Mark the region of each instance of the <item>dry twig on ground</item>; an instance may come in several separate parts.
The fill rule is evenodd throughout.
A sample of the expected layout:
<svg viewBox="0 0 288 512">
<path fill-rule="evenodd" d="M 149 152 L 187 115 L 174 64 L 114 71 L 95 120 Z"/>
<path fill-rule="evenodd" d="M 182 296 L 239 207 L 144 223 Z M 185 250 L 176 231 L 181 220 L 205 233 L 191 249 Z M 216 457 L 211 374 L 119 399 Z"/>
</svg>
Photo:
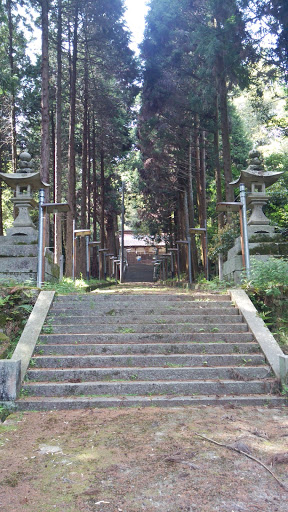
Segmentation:
<svg viewBox="0 0 288 512">
<path fill-rule="evenodd" d="M 221 443 L 215 441 L 209 438 L 208 437 L 198 433 L 195 433 L 195 435 L 206 440 L 211 443 L 215 444 L 215 445 L 223 447 L 230 450 L 241 454 L 249 458 L 260 465 L 270 473 L 271 475 L 278 483 L 284 490 L 288 492 L 288 489 L 286 485 L 278 479 L 274 473 L 262 462 L 258 459 L 247 453 L 234 447 Z"/>
</svg>

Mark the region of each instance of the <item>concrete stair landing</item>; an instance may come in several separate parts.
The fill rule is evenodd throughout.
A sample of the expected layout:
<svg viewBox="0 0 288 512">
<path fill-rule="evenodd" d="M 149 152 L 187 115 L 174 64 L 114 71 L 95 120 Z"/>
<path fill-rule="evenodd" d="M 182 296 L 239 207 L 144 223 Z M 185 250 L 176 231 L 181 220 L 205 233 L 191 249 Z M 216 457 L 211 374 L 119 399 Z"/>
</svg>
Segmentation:
<svg viewBox="0 0 288 512">
<path fill-rule="evenodd" d="M 223 404 L 227 403 L 259 405 L 280 403 L 278 384 L 263 355 L 238 310 L 233 306 L 229 295 L 201 293 L 197 292 L 167 293 L 157 289 L 151 293 L 111 293 L 62 296 L 56 297 L 35 350 L 17 406 L 19 410 L 37 410 L 94 407 L 135 406 L 169 406 Z"/>
</svg>

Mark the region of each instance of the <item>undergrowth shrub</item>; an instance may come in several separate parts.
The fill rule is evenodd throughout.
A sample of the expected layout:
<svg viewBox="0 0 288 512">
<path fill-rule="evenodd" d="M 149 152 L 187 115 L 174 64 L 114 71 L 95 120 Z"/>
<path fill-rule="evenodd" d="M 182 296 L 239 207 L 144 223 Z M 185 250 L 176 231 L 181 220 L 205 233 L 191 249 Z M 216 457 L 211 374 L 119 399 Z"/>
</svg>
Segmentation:
<svg viewBox="0 0 288 512">
<path fill-rule="evenodd" d="M 260 261 L 253 258 L 251 260 L 250 279 L 244 279 L 244 288 L 249 290 L 253 289 L 258 292 L 267 294 L 265 295 L 279 296 L 288 292 L 288 261 L 271 257 L 265 261 Z"/>
<path fill-rule="evenodd" d="M 59 282 L 48 282 L 44 283 L 43 288 L 45 290 L 52 290 L 59 294 L 82 293 L 86 293 L 88 289 L 92 287 L 96 288 L 100 287 L 104 285 L 114 285 L 116 281 L 109 278 L 106 280 L 100 280 L 92 279 L 88 281 L 81 278 L 73 280 L 72 278 L 64 278 Z"/>
<path fill-rule="evenodd" d="M 271 257 L 266 261 L 260 261 L 252 258 L 251 263 L 250 278 L 245 277 L 243 281 L 243 286 L 258 311 L 260 316 L 273 333 L 278 342 L 281 344 L 284 351 L 288 353 L 288 261 Z"/>
</svg>

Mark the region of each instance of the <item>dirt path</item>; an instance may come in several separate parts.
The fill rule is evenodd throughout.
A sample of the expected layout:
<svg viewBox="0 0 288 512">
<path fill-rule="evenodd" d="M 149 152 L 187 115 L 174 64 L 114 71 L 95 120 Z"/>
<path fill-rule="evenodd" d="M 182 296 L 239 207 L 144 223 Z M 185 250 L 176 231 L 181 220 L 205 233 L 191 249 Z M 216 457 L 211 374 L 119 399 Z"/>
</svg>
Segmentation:
<svg viewBox="0 0 288 512">
<path fill-rule="evenodd" d="M 98 410 L 13 414 L 0 427 L 0 455 L 1 459 L 0 484 L 0 507 L 2 512 L 53 512 L 155 512 L 288 512 L 288 495 L 265 469 L 242 455 L 214 445 L 195 436 L 196 431 L 225 444 L 240 442 L 256 457 L 267 464 L 275 463 L 271 469 L 288 486 L 288 426 L 287 409 L 203 407 L 204 408 Z"/>
</svg>

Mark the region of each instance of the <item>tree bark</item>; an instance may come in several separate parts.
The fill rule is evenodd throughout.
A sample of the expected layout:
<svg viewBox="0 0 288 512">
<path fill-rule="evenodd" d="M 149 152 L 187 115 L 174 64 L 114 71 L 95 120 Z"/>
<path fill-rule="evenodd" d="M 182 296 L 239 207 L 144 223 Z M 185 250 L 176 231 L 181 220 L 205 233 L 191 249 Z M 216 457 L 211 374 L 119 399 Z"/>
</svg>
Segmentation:
<svg viewBox="0 0 288 512">
<path fill-rule="evenodd" d="M 85 41 L 84 71 L 84 96 L 83 98 L 84 102 L 83 109 L 83 122 L 82 145 L 82 179 L 81 202 L 81 229 L 87 229 L 87 181 L 88 137 L 88 82 L 89 78 L 88 65 L 88 54 L 87 41 Z M 86 255 L 86 242 L 84 238 L 81 241 L 81 247 L 80 254 L 81 258 L 80 267 L 82 275 L 86 276 L 86 263 L 85 259 Z M 83 30 L 86 31 L 86 25 Z"/>
<path fill-rule="evenodd" d="M 105 166 L 104 151 L 102 148 L 100 158 L 101 159 L 100 166 L 100 198 L 101 206 L 100 221 L 100 235 L 101 249 L 105 248 Z M 102 257 L 100 257 L 100 275 L 101 279 L 104 278 L 104 256 L 102 252 Z"/>
<path fill-rule="evenodd" d="M 233 201 L 234 197 L 233 187 L 229 184 L 232 180 L 231 159 L 229 120 L 228 113 L 228 104 L 227 87 L 225 74 L 224 67 L 224 63 L 223 56 L 218 57 L 218 84 L 219 100 L 219 104 L 221 123 L 222 146 L 223 158 L 223 163 L 225 186 L 225 191 L 226 201 L 229 202 Z"/>
<path fill-rule="evenodd" d="M 186 240 L 185 218 L 184 195 L 184 191 L 178 191 L 178 202 L 177 200 L 178 207 L 177 212 L 177 216 L 178 240 Z M 179 270 L 181 274 L 183 271 L 187 273 L 188 265 L 187 253 L 187 249 L 186 244 L 180 244 L 179 246 L 180 266 Z"/>
<path fill-rule="evenodd" d="M 95 119 L 93 111 L 92 120 L 92 163 L 93 185 L 93 204 L 92 213 L 93 235 L 93 241 L 97 241 L 97 182 L 97 173 L 96 150 L 96 142 L 95 123 Z M 93 277 L 98 277 L 98 270 L 99 272 L 97 257 L 98 249 L 93 247 L 92 269 L 92 273 Z"/>
<path fill-rule="evenodd" d="M 222 202 L 222 183 L 221 170 L 219 154 L 219 110 L 218 99 L 218 95 L 216 92 L 215 103 L 215 127 L 213 137 L 214 159 L 215 174 L 216 190 L 216 199 L 217 203 Z M 224 224 L 223 219 L 223 214 L 218 215 L 218 228 L 222 228 Z"/>
<path fill-rule="evenodd" d="M 199 220 L 200 228 L 206 228 L 206 159 L 205 140 L 205 136 L 203 136 L 203 131 L 200 130 L 200 124 L 199 119 L 200 118 L 196 117 L 195 134 L 195 145 L 196 177 L 197 199 L 198 206 Z M 204 268 L 205 266 L 205 253 L 206 243 L 204 235 L 201 235 L 201 257 Z"/>
<path fill-rule="evenodd" d="M 91 121 L 89 113 L 89 108 L 88 110 L 88 124 L 87 145 L 88 145 L 87 152 L 87 182 L 88 180 L 87 187 L 87 193 L 88 199 L 87 197 L 88 223 L 88 228 L 91 229 L 91 193 L 92 189 L 91 182 Z"/>
<path fill-rule="evenodd" d="M 207 211 L 206 188 L 206 136 L 205 131 L 202 130 L 200 136 L 201 145 L 200 145 L 201 181 L 202 194 L 201 201 L 202 219 L 202 223 L 201 228 L 207 228 Z M 203 259 L 203 264 L 206 273 L 207 266 L 206 238 L 206 234 L 204 232 L 201 236 L 202 249 Z M 207 272 L 206 276 L 207 280 L 208 278 Z"/>
<path fill-rule="evenodd" d="M 196 118 L 194 139 L 195 141 L 195 171 L 196 185 L 197 195 L 198 211 L 199 223 L 200 227 L 203 227 L 204 220 L 203 213 L 203 193 L 204 195 L 203 186 L 201 164 L 200 137 L 200 133 L 199 118 Z"/>
<path fill-rule="evenodd" d="M 70 95 L 69 133 L 68 160 L 68 187 L 67 198 L 70 206 L 70 210 L 67 215 L 66 238 L 66 276 L 72 276 L 72 258 L 73 236 L 73 219 L 75 219 L 76 213 L 76 174 L 75 151 L 75 129 L 76 107 L 76 82 L 77 74 L 78 40 L 78 22 L 79 2 L 76 0 L 74 8 L 74 24 L 72 49 L 73 53 L 71 60 L 71 72 Z"/>
<path fill-rule="evenodd" d="M 189 223 L 191 228 L 195 227 L 194 201 L 193 184 L 193 169 L 192 156 L 193 152 L 192 143 L 192 132 L 190 132 L 189 141 L 188 166 L 188 195 L 187 193 L 188 201 L 189 219 Z M 191 249 L 192 267 L 192 271 L 193 279 L 195 280 L 197 276 L 199 271 L 198 264 L 198 258 L 197 247 L 196 243 L 195 236 L 191 235 Z"/>
<path fill-rule="evenodd" d="M 84 99 L 83 120 L 82 147 L 82 180 L 81 203 L 81 228 L 86 230 L 87 226 L 87 169 L 88 147 L 88 78 L 88 57 L 87 42 L 85 42 L 84 72 L 84 94 L 83 101 Z"/>
<path fill-rule="evenodd" d="M 12 172 L 17 172 L 17 152 L 16 141 L 17 137 L 16 130 L 16 117 L 15 96 L 14 73 L 14 60 L 13 55 L 14 51 L 13 46 L 13 32 L 12 9 L 11 0 L 7 0 L 6 4 L 8 21 L 9 41 L 9 61 L 10 65 L 11 87 L 11 103 L 10 108 L 11 130 L 11 152 Z"/>
<path fill-rule="evenodd" d="M 56 98 L 56 126 L 55 149 L 55 167 L 54 190 L 55 203 L 61 203 L 62 197 L 62 146 L 61 142 L 62 120 L 62 0 L 58 0 L 57 25 L 57 75 Z M 61 214 L 55 214 L 54 223 L 54 263 L 59 264 L 60 262 L 60 257 L 62 253 L 62 229 Z"/>
<path fill-rule="evenodd" d="M 3 215 L 2 196 L 2 180 L 0 180 L 0 236 L 3 236 L 4 232 L 3 231 Z M 2 152 L 1 139 L 0 142 L 0 172 L 2 172 Z"/>
<path fill-rule="evenodd" d="M 107 215 L 106 223 L 107 239 L 107 244 L 108 252 L 116 256 L 116 250 L 115 233 L 114 212 L 109 212 Z"/>
<path fill-rule="evenodd" d="M 41 106 L 41 159 L 40 170 L 41 178 L 45 183 L 49 183 L 49 150 L 50 146 L 49 135 L 49 42 L 48 37 L 49 33 L 48 28 L 49 24 L 48 20 L 49 4 L 49 0 L 42 0 L 41 4 L 42 8 L 41 18 L 42 22 L 42 67 Z M 46 193 L 46 200 L 48 200 L 48 196 Z"/>
</svg>

